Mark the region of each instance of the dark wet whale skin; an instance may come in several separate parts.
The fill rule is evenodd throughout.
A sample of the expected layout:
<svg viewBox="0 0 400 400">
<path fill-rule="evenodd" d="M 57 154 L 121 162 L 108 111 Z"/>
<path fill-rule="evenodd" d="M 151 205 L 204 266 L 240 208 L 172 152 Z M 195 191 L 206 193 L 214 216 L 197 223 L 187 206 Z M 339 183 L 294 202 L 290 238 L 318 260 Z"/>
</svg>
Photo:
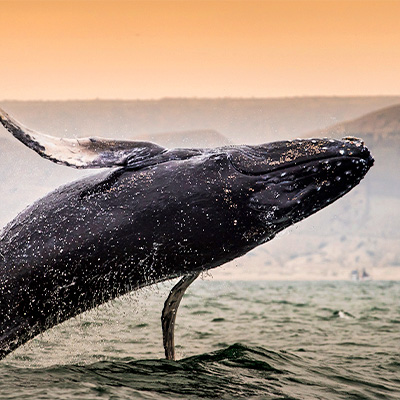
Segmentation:
<svg viewBox="0 0 400 400">
<path fill-rule="evenodd" d="M 338 141 L 323 139 L 314 139 L 271 143 L 260 146 L 241 146 L 207 150 L 171 150 L 143 163 L 97 174 L 57 189 L 28 208 L 5 227 L 0 236 L 0 358 L 43 331 L 84 311 L 134 289 L 196 271 L 213 268 L 242 255 L 274 237 L 276 233 L 322 208 L 343 195 L 360 181 L 373 163 L 370 153 L 358 140 Z"/>
</svg>

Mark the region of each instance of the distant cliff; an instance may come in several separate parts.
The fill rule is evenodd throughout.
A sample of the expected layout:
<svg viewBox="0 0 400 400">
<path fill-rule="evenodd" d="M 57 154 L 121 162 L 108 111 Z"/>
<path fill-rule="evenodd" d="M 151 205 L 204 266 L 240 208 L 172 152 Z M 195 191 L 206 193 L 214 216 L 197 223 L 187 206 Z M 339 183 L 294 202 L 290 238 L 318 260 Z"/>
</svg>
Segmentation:
<svg viewBox="0 0 400 400">
<path fill-rule="evenodd" d="M 318 135 L 333 136 L 337 137 L 346 136 L 361 136 L 369 140 L 373 140 L 376 142 L 381 140 L 398 141 L 400 142 L 400 104 L 398 104 L 393 106 L 378 110 L 367 114 L 361 117 L 334 125 L 318 131 Z"/>
</svg>

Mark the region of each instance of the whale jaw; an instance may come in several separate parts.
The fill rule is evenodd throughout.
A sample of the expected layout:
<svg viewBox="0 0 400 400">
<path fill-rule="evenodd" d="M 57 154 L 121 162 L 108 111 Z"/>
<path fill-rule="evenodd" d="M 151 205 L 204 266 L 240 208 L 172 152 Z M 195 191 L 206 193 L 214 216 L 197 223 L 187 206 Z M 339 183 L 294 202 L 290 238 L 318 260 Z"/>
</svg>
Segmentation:
<svg viewBox="0 0 400 400">
<path fill-rule="evenodd" d="M 258 212 L 264 224 L 274 233 L 279 231 L 315 213 L 333 202 L 347 193 L 361 181 L 372 165 L 374 161 L 369 151 L 360 140 L 353 138 L 347 138 L 340 141 L 331 139 L 315 139 L 277 142 L 257 147 L 247 157 L 242 154 L 231 161 L 232 165 L 243 174 L 257 176 L 257 182 L 254 188 L 254 192 L 249 201 L 249 207 Z"/>
</svg>

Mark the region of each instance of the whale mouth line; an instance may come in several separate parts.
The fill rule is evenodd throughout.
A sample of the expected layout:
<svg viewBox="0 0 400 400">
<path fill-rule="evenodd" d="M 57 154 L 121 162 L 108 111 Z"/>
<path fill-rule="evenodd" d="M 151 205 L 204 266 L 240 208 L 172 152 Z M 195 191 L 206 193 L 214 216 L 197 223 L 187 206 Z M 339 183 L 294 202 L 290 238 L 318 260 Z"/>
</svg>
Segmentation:
<svg viewBox="0 0 400 400">
<path fill-rule="evenodd" d="M 299 167 L 310 166 L 314 164 L 329 163 L 330 160 L 335 160 L 339 161 L 344 160 L 349 160 L 363 163 L 365 167 L 370 167 L 374 164 L 374 160 L 369 154 L 368 158 L 361 157 L 360 155 L 343 155 L 333 154 L 328 156 L 316 157 L 311 160 L 304 160 L 296 162 L 292 162 L 259 172 L 250 172 L 245 170 L 241 168 L 230 160 L 232 167 L 238 172 L 244 175 L 251 176 L 258 176 L 267 175 L 271 173 L 275 173 L 289 169 Z"/>
</svg>

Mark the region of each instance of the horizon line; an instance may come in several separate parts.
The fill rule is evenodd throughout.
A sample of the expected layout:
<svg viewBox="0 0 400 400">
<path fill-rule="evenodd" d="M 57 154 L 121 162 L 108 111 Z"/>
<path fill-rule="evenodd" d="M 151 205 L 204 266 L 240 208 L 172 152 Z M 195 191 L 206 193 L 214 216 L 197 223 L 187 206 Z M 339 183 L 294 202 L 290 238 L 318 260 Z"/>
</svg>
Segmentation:
<svg viewBox="0 0 400 400">
<path fill-rule="evenodd" d="M 181 100 L 274 100 L 301 99 L 324 98 L 322 99 L 331 98 L 367 98 L 386 97 L 391 98 L 400 97 L 400 93 L 398 94 L 389 94 L 349 95 L 304 95 L 282 96 L 273 96 L 269 97 L 255 96 L 183 96 L 167 96 L 148 98 L 105 98 L 101 97 L 85 98 L 66 98 L 42 99 L 38 98 L 22 99 L 11 99 L 13 98 L 0 99 L 0 102 L 76 102 L 80 101 L 84 102 L 99 101 L 141 101 L 145 102 L 150 101 Z"/>
</svg>

